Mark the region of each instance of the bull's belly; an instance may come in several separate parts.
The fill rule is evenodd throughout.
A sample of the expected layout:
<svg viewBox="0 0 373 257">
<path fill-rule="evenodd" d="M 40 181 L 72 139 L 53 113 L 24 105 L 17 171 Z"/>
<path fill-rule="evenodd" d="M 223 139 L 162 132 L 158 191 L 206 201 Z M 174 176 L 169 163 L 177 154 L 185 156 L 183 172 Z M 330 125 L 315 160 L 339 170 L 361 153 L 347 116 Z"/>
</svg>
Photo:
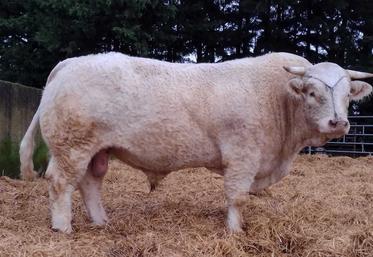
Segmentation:
<svg viewBox="0 0 373 257">
<path fill-rule="evenodd" d="M 169 173 L 169 172 L 185 168 L 205 167 L 211 169 L 220 169 L 221 165 L 221 158 L 219 152 L 215 149 L 204 149 L 210 151 L 201 151 L 201 149 L 197 149 L 186 151 L 187 150 L 171 151 L 161 151 L 151 146 L 150 145 L 146 151 L 133 149 L 130 150 L 126 148 L 116 147 L 110 148 L 109 152 L 117 158 L 127 164 L 135 168 L 146 171 L 161 173 Z"/>
<path fill-rule="evenodd" d="M 177 116 L 172 116 L 168 117 L 164 114 L 160 113 L 152 115 L 146 115 L 134 121 L 127 117 L 121 115 L 117 124 L 112 124 L 113 129 L 107 133 L 102 133 L 103 139 L 107 146 L 112 147 L 111 153 L 124 162 L 134 167 L 147 171 L 154 171 L 165 172 L 177 170 L 190 167 L 196 167 L 217 168 L 221 166 L 221 157 L 219 145 L 208 134 L 206 130 L 201 128 L 191 121 L 187 113 L 180 111 Z M 122 123 L 124 126 L 117 126 Z"/>
</svg>

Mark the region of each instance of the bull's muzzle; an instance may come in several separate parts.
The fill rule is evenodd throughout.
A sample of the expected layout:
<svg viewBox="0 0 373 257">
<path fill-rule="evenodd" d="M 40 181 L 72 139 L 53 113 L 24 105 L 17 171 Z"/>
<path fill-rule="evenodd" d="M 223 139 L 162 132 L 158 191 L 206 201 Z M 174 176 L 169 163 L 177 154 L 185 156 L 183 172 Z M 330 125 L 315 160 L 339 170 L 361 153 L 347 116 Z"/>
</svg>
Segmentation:
<svg viewBox="0 0 373 257">
<path fill-rule="evenodd" d="M 348 120 L 337 118 L 335 119 L 333 119 L 329 120 L 328 124 L 329 126 L 330 132 L 334 134 L 345 134 L 348 132 L 349 128 L 349 124 Z"/>
</svg>

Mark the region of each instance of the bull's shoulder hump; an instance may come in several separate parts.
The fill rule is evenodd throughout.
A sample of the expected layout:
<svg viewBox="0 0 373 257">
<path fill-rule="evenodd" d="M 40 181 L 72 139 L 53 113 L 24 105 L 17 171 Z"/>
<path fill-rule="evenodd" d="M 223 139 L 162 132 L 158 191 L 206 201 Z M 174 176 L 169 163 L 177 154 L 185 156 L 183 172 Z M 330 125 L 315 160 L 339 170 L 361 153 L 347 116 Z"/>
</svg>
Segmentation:
<svg viewBox="0 0 373 257">
<path fill-rule="evenodd" d="M 272 70 L 275 67 L 280 67 L 283 71 L 282 67 L 286 65 L 303 66 L 308 67 L 312 65 L 308 60 L 302 57 L 295 54 L 284 52 L 276 52 L 274 53 L 270 53 L 260 56 L 254 57 L 250 57 L 223 62 L 221 63 L 222 65 L 226 64 L 230 64 L 232 66 L 242 66 L 246 67 L 251 66 L 255 71 L 262 70 L 267 70 L 268 68 Z"/>
<path fill-rule="evenodd" d="M 273 53 L 271 54 L 274 58 L 279 60 L 282 62 L 288 63 L 290 65 L 297 65 L 310 66 L 312 65 L 308 60 L 301 56 L 295 54 L 284 52 L 279 52 L 277 53 Z"/>
</svg>

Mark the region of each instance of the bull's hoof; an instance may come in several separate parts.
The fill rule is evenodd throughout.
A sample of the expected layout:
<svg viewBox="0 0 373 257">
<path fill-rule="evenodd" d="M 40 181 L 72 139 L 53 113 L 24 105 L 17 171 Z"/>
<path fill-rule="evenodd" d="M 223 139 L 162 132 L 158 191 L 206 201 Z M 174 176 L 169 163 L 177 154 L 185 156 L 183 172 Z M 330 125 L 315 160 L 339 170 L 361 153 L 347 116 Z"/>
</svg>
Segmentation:
<svg viewBox="0 0 373 257">
<path fill-rule="evenodd" d="M 50 229 L 54 232 L 61 232 L 66 234 L 70 234 L 72 232 L 72 228 L 71 227 L 69 228 L 59 228 L 53 227 Z"/>
<path fill-rule="evenodd" d="M 21 178 L 26 181 L 32 181 L 36 179 L 34 178 L 36 178 L 38 174 L 37 172 L 32 170 L 27 170 L 29 171 L 25 171 L 21 172 Z"/>
<path fill-rule="evenodd" d="M 92 225 L 97 226 L 105 226 L 108 222 L 108 218 L 105 216 L 103 219 L 97 220 L 92 221 Z"/>
<path fill-rule="evenodd" d="M 52 229 L 52 231 L 56 232 L 60 232 L 64 233 L 69 234 L 72 232 L 72 228 L 70 224 L 66 225 L 60 224 L 54 224 L 51 229 Z"/>
<path fill-rule="evenodd" d="M 272 196 L 271 192 L 269 191 L 271 190 L 265 189 L 261 190 L 262 191 L 249 192 L 250 196 L 251 195 L 259 197 Z"/>
<path fill-rule="evenodd" d="M 51 227 L 53 228 L 50 229 L 54 232 L 58 232 L 60 231 L 56 228 Z"/>
<path fill-rule="evenodd" d="M 156 188 L 156 184 L 154 183 L 150 183 L 150 189 L 149 193 L 153 192 L 153 190 L 154 192 Z"/>
<path fill-rule="evenodd" d="M 240 227 L 228 227 L 229 233 L 232 234 L 240 234 L 244 233 L 244 230 Z"/>
</svg>

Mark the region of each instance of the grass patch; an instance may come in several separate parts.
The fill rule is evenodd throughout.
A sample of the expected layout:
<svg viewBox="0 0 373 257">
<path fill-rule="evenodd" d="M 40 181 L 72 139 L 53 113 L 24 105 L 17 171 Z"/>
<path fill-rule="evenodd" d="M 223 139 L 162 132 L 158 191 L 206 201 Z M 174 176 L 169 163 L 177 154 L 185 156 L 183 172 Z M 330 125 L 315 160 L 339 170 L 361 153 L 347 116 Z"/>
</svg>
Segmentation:
<svg viewBox="0 0 373 257">
<path fill-rule="evenodd" d="M 40 141 L 35 148 L 33 156 L 34 168 L 38 173 L 43 175 L 45 172 L 47 168 L 49 159 L 48 148 L 44 142 L 45 141 Z"/>
<path fill-rule="evenodd" d="M 10 138 L 6 138 L 0 142 L 0 176 L 7 176 L 13 178 L 20 178 L 20 171 L 19 148 L 19 144 L 14 142 Z M 34 151 L 33 158 L 35 170 L 40 173 L 44 173 L 47 167 L 48 161 L 48 149 L 44 142 L 42 141 L 37 144 L 37 145 Z"/>
</svg>

